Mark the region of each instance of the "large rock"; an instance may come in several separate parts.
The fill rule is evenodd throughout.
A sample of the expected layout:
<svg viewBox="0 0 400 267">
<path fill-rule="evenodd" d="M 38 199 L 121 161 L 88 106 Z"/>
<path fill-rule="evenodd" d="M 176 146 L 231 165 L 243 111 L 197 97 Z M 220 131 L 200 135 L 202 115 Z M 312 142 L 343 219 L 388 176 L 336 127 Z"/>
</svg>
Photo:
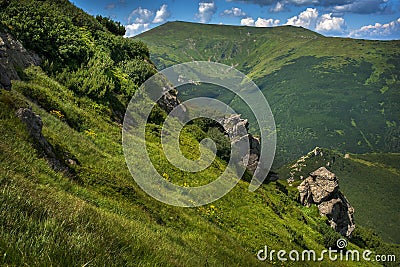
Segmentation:
<svg viewBox="0 0 400 267">
<path fill-rule="evenodd" d="M 54 170 L 59 171 L 68 171 L 68 168 L 63 164 L 59 160 L 54 152 L 53 148 L 43 135 L 42 132 L 43 123 L 40 117 L 33 112 L 31 108 L 21 108 L 16 111 L 16 116 L 25 124 L 30 135 L 33 140 L 38 148 L 39 149 L 44 151 L 45 157 L 48 161 L 50 165 Z"/>
<path fill-rule="evenodd" d="M 315 203 L 318 207 L 320 214 L 327 217 L 332 228 L 333 228 L 342 235 L 349 237 L 355 228 L 354 219 L 353 220 L 354 209 L 345 197 L 339 190 L 338 180 L 334 173 L 331 172 L 324 167 L 322 167 L 311 173 L 309 177 L 304 180 L 298 187 L 300 194 L 300 200 L 301 204 L 308 207 Z"/>
<path fill-rule="evenodd" d="M 42 134 L 42 131 L 43 123 L 40 117 L 33 112 L 31 108 L 21 108 L 17 110 L 16 115 L 27 127 L 27 129 L 30 135 L 35 142 L 35 143 L 39 145 L 41 149 L 45 152 L 46 155 L 50 157 L 55 158 L 55 154 L 51 146 Z"/>
<path fill-rule="evenodd" d="M 159 99 L 157 103 L 160 107 L 162 109 L 167 113 L 170 113 L 174 108 L 180 104 L 180 103 L 177 97 L 178 91 L 174 88 L 164 88 L 164 92 L 163 96 Z"/>
<path fill-rule="evenodd" d="M 40 57 L 36 54 L 30 51 L 26 50 L 20 42 L 14 38 L 7 32 L 0 30 L 0 88 L 3 88 L 7 90 L 11 90 L 11 80 L 21 80 L 16 69 L 23 69 L 28 67 L 32 65 L 38 66 L 41 61 Z"/>
<path fill-rule="evenodd" d="M 258 165 L 260 154 L 261 145 L 260 144 L 260 139 L 255 137 L 248 133 L 248 128 L 249 124 L 247 119 L 242 119 L 240 114 L 231 114 L 233 115 L 226 116 L 218 121 L 223 127 L 228 135 L 234 140 L 238 138 L 248 138 L 249 142 L 250 150 L 248 154 L 248 160 L 247 169 L 253 174 L 256 169 Z M 243 132 L 244 129 L 246 133 Z"/>
</svg>

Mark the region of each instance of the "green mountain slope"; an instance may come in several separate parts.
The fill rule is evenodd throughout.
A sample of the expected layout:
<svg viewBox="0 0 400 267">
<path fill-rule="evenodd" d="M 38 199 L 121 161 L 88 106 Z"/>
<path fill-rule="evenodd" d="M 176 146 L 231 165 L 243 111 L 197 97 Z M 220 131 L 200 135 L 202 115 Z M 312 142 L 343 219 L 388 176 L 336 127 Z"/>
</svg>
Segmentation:
<svg viewBox="0 0 400 267">
<path fill-rule="evenodd" d="M 65 0 L 53 1 L 0 1 L 1 29 L 19 37 L 25 45 L 43 57 L 42 65 L 17 70 L 21 80 L 13 80 L 11 91 L 0 90 L 0 265 L 9 266 L 239 266 L 277 265 L 277 260 L 257 261 L 256 253 L 262 248 L 293 250 L 313 249 L 320 251 L 334 245 L 340 236 L 326 225 L 326 219 L 319 215 L 316 207 L 306 208 L 298 204 L 298 190 L 280 181 L 264 185 L 255 192 L 248 192 L 248 182 L 242 181 L 227 195 L 213 204 L 197 208 L 180 208 L 166 205 L 155 200 L 142 191 L 132 178 L 126 166 L 121 143 L 121 119 L 128 100 L 142 82 L 155 71 L 150 61 L 147 48 L 143 43 L 116 36 L 94 19 Z M 162 152 L 160 141 L 160 119 L 166 115 L 161 109 L 154 109 L 154 119 L 149 121 L 146 138 L 149 154 L 154 158 L 153 163 L 164 177 L 180 185 L 196 185 L 215 178 L 225 169 L 226 162 L 218 158 L 200 175 L 184 173 L 170 165 Z M 15 114 L 19 109 L 29 107 L 41 118 L 43 125 L 42 134 L 51 146 L 55 158 L 64 168 L 54 168 L 48 152 L 30 135 L 27 128 Z M 399 247 L 385 243 L 366 229 L 359 227 L 347 249 L 370 249 L 377 253 L 399 255 Z M 191 125 L 181 134 L 181 148 L 186 156 L 197 157 L 199 145 L 198 136 L 208 136 L 195 125 Z M 340 266 L 381 266 L 376 262 L 344 262 Z M 316 264 L 306 262 L 287 262 L 289 266 L 311 266 Z M 316 263 L 320 266 L 332 266 L 329 260 Z M 56 38 L 61 32 L 72 39 Z M 31 42 L 32 35 L 40 44 Z M 42 20 L 52 22 L 41 25 Z"/>
<path fill-rule="evenodd" d="M 339 38 L 328 38 L 305 29 L 290 26 L 270 28 L 263 28 L 211 25 L 177 22 L 169 22 L 134 38 L 143 41 L 150 47 L 151 58 L 160 69 L 174 64 L 196 60 L 215 61 L 234 66 L 252 78 L 267 98 L 274 114 L 278 130 L 278 146 L 275 166 L 279 166 L 306 153 L 312 147 L 319 146 L 357 153 L 386 151 L 399 152 L 399 118 L 400 86 L 399 82 L 400 64 L 400 41 L 369 41 Z M 197 96 L 212 96 L 228 103 L 245 117 L 250 119 L 250 130 L 257 133 L 256 124 L 251 112 L 244 104 L 224 90 L 218 90 L 212 87 L 199 87 L 192 86 L 179 89 L 182 100 Z"/>
</svg>

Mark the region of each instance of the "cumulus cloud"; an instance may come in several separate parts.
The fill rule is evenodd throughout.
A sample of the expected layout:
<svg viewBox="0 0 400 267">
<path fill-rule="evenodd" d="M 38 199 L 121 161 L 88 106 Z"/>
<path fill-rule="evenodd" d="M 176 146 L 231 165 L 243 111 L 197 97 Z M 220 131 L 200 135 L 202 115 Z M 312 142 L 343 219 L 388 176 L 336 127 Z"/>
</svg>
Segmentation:
<svg viewBox="0 0 400 267">
<path fill-rule="evenodd" d="M 269 27 L 278 26 L 280 22 L 280 20 L 268 19 L 264 19 L 259 17 L 255 23 L 255 26 L 258 27 Z"/>
<path fill-rule="evenodd" d="M 139 7 L 138 8 L 132 11 L 128 18 L 129 23 L 133 22 L 138 24 L 142 24 L 149 23 L 152 21 L 152 17 L 154 13 L 150 10 Z"/>
<path fill-rule="evenodd" d="M 125 26 L 126 34 L 125 32 L 125 37 L 132 37 L 136 35 L 146 31 L 150 29 L 150 24 L 148 23 L 140 24 L 142 23 L 132 23 L 132 24 Z"/>
<path fill-rule="evenodd" d="M 124 37 L 131 37 L 141 33 L 150 29 L 151 25 L 164 22 L 170 15 L 170 13 L 167 8 L 167 4 L 163 4 L 155 13 L 151 10 L 139 7 L 131 12 L 128 18 L 128 25 L 125 26 L 126 32 Z M 119 0 L 120 3 L 124 2 L 124 0 Z"/>
<path fill-rule="evenodd" d="M 238 17 L 242 17 L 246 16 L 246 13 L 241 10 L 240 8 L 234 7 L 233 8 L 225 10 L 220 14 L 223 16 L 229 16 Z"/>
<path fill-rule="evenodd" d="M 249 17 L 241 19 L 241 25 L 246 26 L 254 26 L 255 21 L 254 20 L 253 18 Z"/>
<path fill-rule="evenodd" d="M 310 29 L 314 28 L 318 17 L 318 10 L 314 8 L 307 8 L 306 10 L 302 12 L 298 15 L 288 19 L 285 25 L 299 26 L 304 27 Z"/>
<path fill-rule="evenodd" d="M 308 8 L 297 16 L 288 19 L 284 25 L 300 26 L 306 28 L 317 31 L 322 33 L 339 34 L 343 34 L 346 28 L 346 24 L 344 18 L 330 13 L 319 16 L 318 10 L 315 8 Z"/>
<path fill-rule="evenodd" d="M 364 26 L 359 29 L 350 32 L 349 37 L 357 38 L 374 39 L 378 38 L 381 39 L 400 39 L 400 18 L 398 18 L 398 19 L 391 22 L 385 24 L 375 23 L 374 25 L 370 25 Z"/>
<path fill-rule="evenodd" d="M 160 7 L 160 9 L 156 11 L 156 14 L 154 19 L 152 23 L 162 23 L 166 21 L 170 16 L 170 12 L 167 10 L 167 6 L 168 5 L 164 4 Z"/>
<path fill-rule="evenodd" d="M 202 24 L 203 23 L 207 23 L 211 20 L 212 16 L 216 13 L 217 8 L 214 2 L 200 2 L 199 5 L 198 12 L 196 15 L 196 16 Z"/>
<path fill-rule="evenodd" d="M 246 26 L 266 27 L 269 27 L 278 26 L 280 22 L 280 20 L 268 19 L 261 18 L 259 17 L 256 21 L 252 18 L 250 17 L 246 17 L 248 18 L 243 18 L 241 21 L 241 25 Z"/>
<path fill-rule="evenodd" d="M 317 24 L 315 30 L 321 32 L 342 33 L 345 29 L 346 26 L 345 21 L 342 17 L 336 17 L 332 16 L 332 12 L 328 14 L 324 14 L 318 19 Z"/>
</svg>

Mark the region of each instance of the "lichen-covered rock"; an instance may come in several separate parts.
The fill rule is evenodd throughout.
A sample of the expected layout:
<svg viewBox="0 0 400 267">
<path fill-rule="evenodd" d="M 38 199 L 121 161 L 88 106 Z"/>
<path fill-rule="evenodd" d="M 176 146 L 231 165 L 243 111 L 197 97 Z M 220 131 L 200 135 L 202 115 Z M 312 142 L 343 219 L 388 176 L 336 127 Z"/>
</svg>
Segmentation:
<svg viewBox="0 0 400 267">
<path fill-rule="evenodd" d="M 321 215 L 325 215 L 328 219 L 331 227 L 344 236 L 350 237 L 355 228 L 354 219 L 353 220 L 354 209 L 342 193 L 338 192 L 337 196 L 327 201 L 322 202 L 318 206 Z"/>
<path fill-rule="evenodd" d="M 177 106 L 180 104 L 180 103 L 177 97 L 177 90 L 173 88 L 165 88 L 164 95 L 159 99 L 157 103 L 160 107 L 162 109 L 166 112 L 169 113 Z"/>
<path fill-rule="evenodd" d="M 68 168 L 61 163 L 54 152 L 53 148 L 49 142 L 45 138 L 42 133 L 43 122 L 40 117 L 33 112 L 31 108 L 21 108 L 16 111 L 16 116 L 25 124 L 30 135 L 33 140 L 39 149 L 43 150 L 45 157 L 48 161 L 50 165 L 54 170 L 59 171 L 68 171 Z"/>
<path fill-rule="evenodd" d="M 46 155 L 50 157 L 55 158 L 55 154 L 51 146 L 42 134 L 42 131 L 43 123 L 40 117 L 33 112 L 31 108 L 21 108 L 17 110 L 16 115 L 27 127 L 27 129 L 30 135 L 35 142 L 42 148 Z"/>
<path fill-rule="evenodd" d="M 301 204 L 308 207 L 315 203 L 318 207 L 320 214 L 327 217 L 332 228 L 333 228 L 342 235 L 349 237 L 355 228 L 354 219 L 353 220 L 354 209 L 345 197 L 339 190 L 338 180 L 334 173 L 331 172 L 324 167 L 322 167 L 311 173 L 309 177 L 304 180 L 298 187 L 300 195 L 300 200 Z"/>
<path fill-rule="evenodd" d="M 232 114 L 221 119 L 219 122 L 224 128 L 226 133 L 234 140 L 237 138 L 248 138 L 249 140 L 250 152 L 249 150 L 247 169 L 253 174 L 258 165 L 260 153 L 261 148 L 260 139 L 255 137 L 248 133 L 248 128 L 249 124 L 247 119 L 242 119 L 240 114 Z M 241 132 L 245 129 L 246 133 Z"/>
<path fill-rule="evenodd" d="M 38 66 L 41 61 L 40 57 L 36 54 L 30 51 L 26 50 L 20 42 L 14 38 L 9 33 L 4 31 L 0 31 L 0 88 L 3 88 L 7 90 L 11 90 L 11 80 L 21 80 L 16 69 L 23 69 L 28 67 L 32 65 Z"/>
</svg>

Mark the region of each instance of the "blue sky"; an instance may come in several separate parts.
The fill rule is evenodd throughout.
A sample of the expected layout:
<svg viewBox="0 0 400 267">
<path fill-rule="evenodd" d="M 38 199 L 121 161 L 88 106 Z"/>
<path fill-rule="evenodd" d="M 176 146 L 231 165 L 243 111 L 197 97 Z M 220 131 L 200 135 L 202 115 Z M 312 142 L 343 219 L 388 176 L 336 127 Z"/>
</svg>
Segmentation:
<svg viewBox="0 0 400 267">
<path fill-rule="evenodd" d="M 126 26 L 126 36 L 130 37 L 169 21 L 183 21 L 218 24 L 255 26 L 253 27 L 269 27 L 285 25 L 301 26 L 328 36 L 336 36 L 356 38 L 375 39 L 385 40 L 390 39 L 400 39 L 400 0 L 247 0 L 202 0 L 198 1 L 182 0 L 99 0 L 95 1 L 79 0 L 70 0 L 77 6 L 94 15 L 100 14 L 119 21 Z"/>
</svg>

